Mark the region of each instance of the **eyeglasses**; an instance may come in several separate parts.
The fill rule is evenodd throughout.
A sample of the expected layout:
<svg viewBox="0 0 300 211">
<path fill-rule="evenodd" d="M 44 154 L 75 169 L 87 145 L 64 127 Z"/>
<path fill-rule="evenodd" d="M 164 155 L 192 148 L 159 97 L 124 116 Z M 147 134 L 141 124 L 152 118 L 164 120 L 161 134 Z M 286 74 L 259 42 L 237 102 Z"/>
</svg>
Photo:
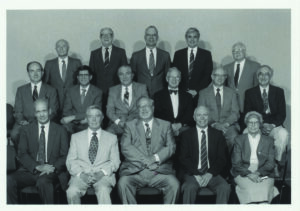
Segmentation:
<svg viewBox="0 0 300 211">
<path fill-rule="evenodd" d="M 78 74 L 78 77 L 89 77 L 89 74 Z"/>
<path fill-rule="evenodd" d="M 228 75 L 224 74 L 213 74 L 213 76 L 218 77 L 226 77 Z"/>
<path fill-rule="evenodd" d="M 248 125 L 258 125 L 259 123 L 259 121 L 248 121 Z"/>
</svg>

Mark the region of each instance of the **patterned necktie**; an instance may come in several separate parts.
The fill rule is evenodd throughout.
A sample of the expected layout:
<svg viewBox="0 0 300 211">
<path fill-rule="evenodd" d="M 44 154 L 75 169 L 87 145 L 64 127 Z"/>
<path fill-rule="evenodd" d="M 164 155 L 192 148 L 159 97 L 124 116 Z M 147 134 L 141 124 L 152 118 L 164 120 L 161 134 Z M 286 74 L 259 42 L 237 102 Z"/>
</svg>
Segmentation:
<svg viewBox="0 0 300 211">
<path fill-rule="evenodd" d="M 33 101 L 36 101 L 38 98 L 37 86 L 35 84 L 34 88 L 32 98 L 33 96 Z"/>
<path fill-rule="evenodd" d="M 189 81 L 191 79 L 191 75 L 193 70 L 194 64 L 194 54 L 192 49 L 190 54 L 189 69 Z"/>
<path fill-rule="evenodd" d="M 97 155 L 98 147 L 98 141 L 97 134 L 98 133 L 94 132 L 93 133 L 90 144 L 89 151 L 89 159 L 92 164 L 93 164 Z"/>
<path fill-rule="evenodd" d="M 105 48 L 105 59 L 104 63 L 105 69 L 108 67 L 109 61 L 109 54 L 108 49 L 110 48 Z"/>
<path fill-rule="evenodd" d="M 44 164 L 45 162 L 45 133 L 44 129 L 45 127 L 43 124 L 41 127 L 40 139 L 39 140 L 38 156 L 38 161 L 40 164 Z"/>
<path fill-rule="evenodd" d="M 240 64 L 237 64 L 236 73 L 235 71 L 234 80 L 235 86 L 237 89 L 239 76 L 240 70 Z"/>
<path fill-rule="evenodd" d="M 216 98 L 216 102 L 218 111 L 218 121 L 220 119 L 221 105 L 221 99 L 220 90 L 221 89 L 217 88 Z"/>
<path fill-rule="evenodd" d="M 149 71 L 151 76 L 153 76 L 155 65 L 154 59 L 154 55 L 152 50 L 150 50 L 149 63 Z"/>
<path fill-rule="evenodd" d="M 174 90 L 170 89 L 169 92 L 170 95 L 173 93 L 176 95 L 178 91 L 179 90 Z"/>
<path fill-rule="evenodd" d="M 84 102 L 86 91 L 86 89 L 82 89 L 81 96 L 81 104 L 85 103 Z"/>
<path fill-rule="evenodd" d="M 67 70 L 65 61 L 63 59 L 62 62 L 62 80 L 65 81 L 66 75 Z"/>
<path fill-rule="evenodd" d="M 148 123 L 145 123 L 146 129 L 145 138 L 146 136 L 146 142 L 148 153 L 152 152 L 151 151 L 150 149 L 151 145 L 151 130 Z"/>
<path fill-rule="evenodd" d="M 264 113 L 268 113 L 267 112 L 269 105 L 268 100 L 268 96 L 266 92 L 266 89 L 263 89 L 263 94 L 262 94 L 264 109 Z"/>
<path fill-rule="evenodd" d="M 126 106 L 129 107 L 129 96 L 128 87 L 125 88 L 124 99 L 123 100 Z"/>
<path fill-rule="evenodd" d="M 205 174 L 208 169 L 207 156 L 206 142 L 206 138 L 205 131 L 203 130 L 201 130 L 202 135 L 201 142 L 201 169 L 198 171 L 202 174 Z"/>
</svg>

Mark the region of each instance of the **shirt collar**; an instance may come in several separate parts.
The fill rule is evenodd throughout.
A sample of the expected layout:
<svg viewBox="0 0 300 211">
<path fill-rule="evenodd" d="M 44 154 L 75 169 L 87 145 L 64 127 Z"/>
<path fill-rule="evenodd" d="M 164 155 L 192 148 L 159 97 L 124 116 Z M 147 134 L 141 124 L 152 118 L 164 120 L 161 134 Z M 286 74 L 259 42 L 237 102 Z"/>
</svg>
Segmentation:
<svg viewBox="0 0 300 211">
<path fill-rule="evenodd" d="M 152 50 L 153 53 L 156 53 L 157 49 L 155 46 L 153 49 L 148 48 L 146 45 L 146 52 L 150 54 L 152 52 L 149 50 Z"/>
<path fill-rule="evenodd" d="M 37 86 L 37 89 L 41 89 L 40 88 L 42 84 L 42 81 L 38 82 L 37 84 L 35 84 L 31 82 L 30 81 L 32 89 L 34 89 L 34 86 Z"/>
<path fill-rule="evenodd" d="M 189 47 L 188 46 L 188 51 L 189 53 L 192 49 L 193 51 L 194 55 L 196 51 L 197 52 L 198 47 L 197 46 L 193 48 Z"/>
<path fill-rule="evenodd" d="M 88 85 L 86 86 L 88 87 L 82 87 L 80 84 L 80 90 L 81 92 L 83 88 L 84 89 L 86 90 L 86 94 L 89 88 L 90 84 Z"/>
<path fill-rule="evenodd" d="M 243 66 L 245 62 L 245 57 L 243 60 L 239 62 L 235 61 L 235 65 L 240 64 L 240 66 Z"/>
<path fill-rule="evenodd" d="M 50 119 L 47 123 L 43 124 L 42 124 L 38 122 L 39 129 L 40 128 L 41 128 L 42 125 L 46 128 L 44 129 L 49 128 L 50 123 Z"/>
<path fill-rule="evenodd" d="M 175 88 L 172 88 L 168 87 L 168 90 L 174 90 L 178 91 L 178 87 L 174 89 Z"/>
<path fill-rule="evenodd" d="M 150 129 L 152 127 L 153 119 L 153 118 L 149 121 L 148 122 Z M 146 122 L 144 121 L 143 121 L 143 122 L 144 127 Z"/>
<path fill-rule="evenodd" d="M 219 87 L 217 87 L 214 85 L 213 84 L 214 90 L 216 93 L 218 88 L 219 88 L 221 93 L 223 90 L 223 86 Z"/>
<path fill-rule="evenodd" d="M 207 135 L 207 131 L 208 127 L 202 128 L 201 128 L 196 125 L 197 131 L 201 132 L 203 129 Z"/>
<path fill-rule="evenodd" d="M 58 57 L 59 63 L 63 63 L 62 62 L 64 59 L 65 63 L 68 63 L 68 56 L 66 57 L 62 59 L 63 58 Z"/>
<path fill-rule="evenodd" d="M 268 86 L 264 88 L 259 85 L 260 89 L 260 92 L 263 93 L 263 90 L 266 89 L 267 94 L 269 91 L 269 84 Z"/>
<path fill-rule="evenodd" d="M 88 126 L 88 135 L 91 136 L 92 136 L 94 132 L 96 132 L 98 137 L 99 137 L 100 133 L 101 133 L 102 129 L 100 128 L 96 131 L 91 130 Z"/>
<path fill-rule="evenodd" d="M 132 82 L 128 87 L 127 85 L 128 89 L 129 91 L 132 87 Z M 122 85 L 122 89 L 124 89 L 125 91 L 126 87 L 127 86 Z"/>
<path fill-rule="evenodd" d="M 108 46 L 110 47 L 107 47 L 102 46 L 102 51 L 104 51 L 105 53 L 106 49 L 107 48 L 108 48 L 108 51 L 111 51 L 112 47 L 112 45 Z"/>
</svg>

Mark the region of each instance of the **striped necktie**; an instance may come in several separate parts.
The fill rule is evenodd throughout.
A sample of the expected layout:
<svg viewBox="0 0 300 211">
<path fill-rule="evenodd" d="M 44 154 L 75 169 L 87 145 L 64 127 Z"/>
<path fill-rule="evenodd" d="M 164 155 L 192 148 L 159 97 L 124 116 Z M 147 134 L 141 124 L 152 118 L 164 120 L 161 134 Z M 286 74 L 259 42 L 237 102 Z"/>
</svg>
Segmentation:
<svg viewBox="0 0 300 211">
<path fill-rule="evenodd" d="M 151 76 L 153 76 L 155 65 L 154 59 L 154 55 L 152 49 L 150 50 L 149 63 L 149 71 Z"/>
<path fill-rule="evenodd" d="M 205 131 L 203 130 L 201 130 L 202 135 L 201 142 L 201 169 L 199 169 L 200 174 L 205 174 L 208 169 L 207 156 L 206 139 Z"/>
<path fill-rule="evenodd" d="M 189 79 L 191 79 L 191 75 L 193 70 L 194 64 L 194 58 L 195 60 L 193 50 L 191 50 L 190 57 L 189 66 L 189 70 L 188 68 L 189 72 Z"/>
<path fill-rule="evenodd" d="M 105 69 L 108 67 L 109 63 L 109 53 L 108 49 L 110 48 L 105 48 L 105 59 L 104 63 Z"/>
<path fill-rule="evenodd" d="M 40 164 L 44 164 L 45 162 L 45 132 L 44 130 L 45 126 L 43 125 L 42 124 L 41 129 L 39 141 L 38 156 L 38 161 Z"/>
</svg>

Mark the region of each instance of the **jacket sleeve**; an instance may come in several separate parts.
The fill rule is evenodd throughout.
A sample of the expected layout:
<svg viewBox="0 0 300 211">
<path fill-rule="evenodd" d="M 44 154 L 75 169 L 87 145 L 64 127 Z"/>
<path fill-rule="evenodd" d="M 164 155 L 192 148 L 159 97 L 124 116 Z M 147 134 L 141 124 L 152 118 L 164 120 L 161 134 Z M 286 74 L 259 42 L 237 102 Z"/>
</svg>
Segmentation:
<svg viewBox="0 0 300 211">
<path fill-rule="evenodd" d="M 267 158 L 263 165 L 260 165 L 257 171 L 263 176 L 269 175 L 273 172 L 275 165 L 275 151 L 274 142 L 272 138 L 266 137 L 269 139 L 265 140 L 260 140 L 263 141 L 269 141 L 268 146 L 267 155 L 257 155 L 260 156 L 267 156 Z M 257 158 L 259 159 L 257 160 L 263 160 L 261 159 Z"/>
<path fill-rule="evenodd" d="M 68 136 L 66 130 L 64 128 L 60 128 L 59 134 L 59 140 L 60 146 L 59 157 L 54 164 L 54 166 L 57 170 L 59 172 L 63 171 L 65 168 L 66 159 L 68 152 L 69 147 L 68 144 Z"/>
<path fill-rule="evenodd" d="M 236 93 L 234 92 L 232 92 L 232 96 L 231 97 L 232 101 L 231 106 L 231 111 L 230 115 L 226 118 L 225 122 L 227 122 L 231 125 L 236 122 L 238 121 L 240 115 L 239 112 L 239 106 Z"/>
<path fill-rule="evenodd" d="M 16 118 L 16 123 L 18 123 L 22 120 L 24 120 L 23 109 L 23 105 L 22 96 L 20 88 L 18 88 L 17 91 L 15 99 L 14 114 L 15 120 Z"/>
</svg>

